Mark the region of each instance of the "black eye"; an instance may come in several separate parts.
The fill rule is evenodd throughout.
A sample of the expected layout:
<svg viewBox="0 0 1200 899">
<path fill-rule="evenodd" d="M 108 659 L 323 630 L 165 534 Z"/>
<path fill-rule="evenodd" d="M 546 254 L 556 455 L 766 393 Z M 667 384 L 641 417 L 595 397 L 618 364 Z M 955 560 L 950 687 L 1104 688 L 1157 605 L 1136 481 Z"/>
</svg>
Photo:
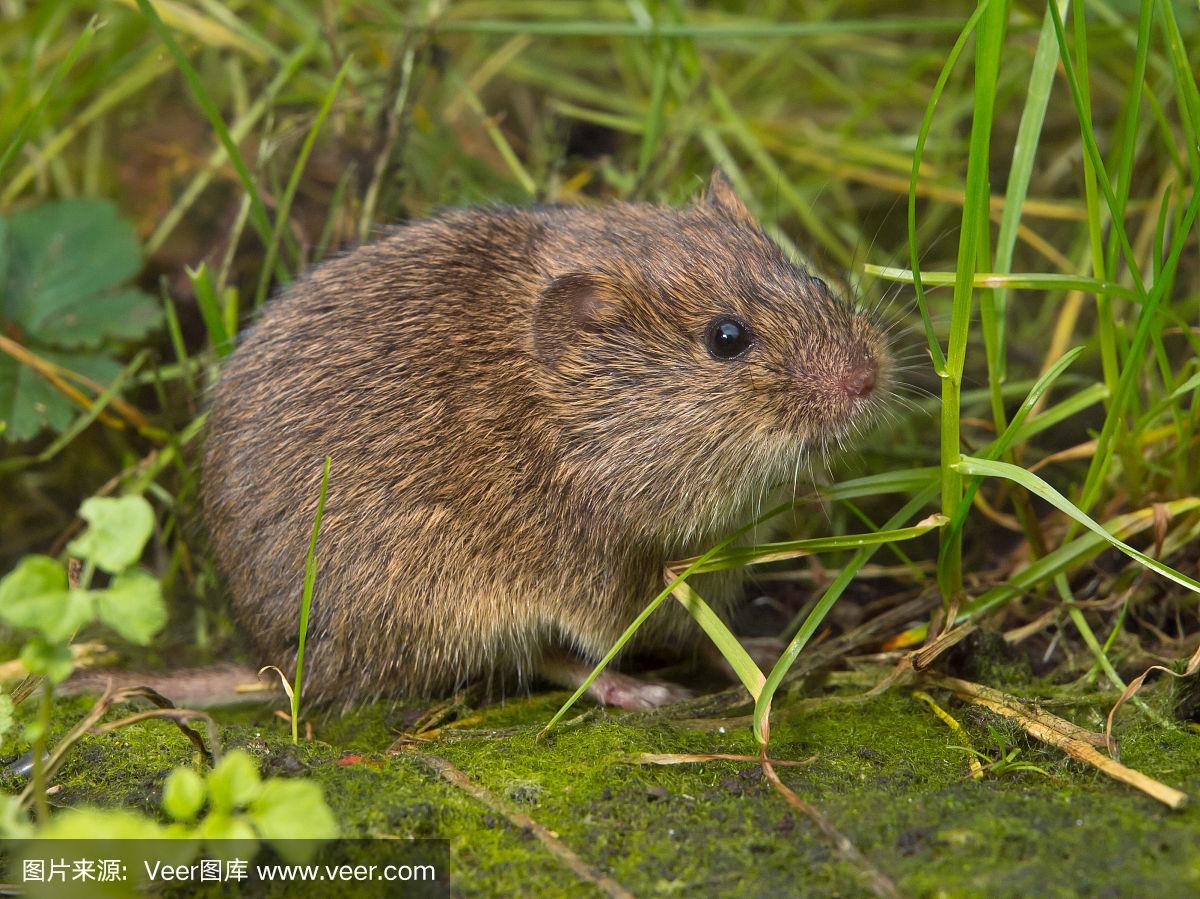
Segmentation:
<svg viewBox="0 0 1200 899">
<path fill-rule="evenodd" d="M 719 360 L 732 360 L 740 357 L 748 351 L 752 343 L 751 335 L 748 327 L 742 322 L 730 316 L 722 316 L 713 320 L 707 328 L 705 338 L 708 350 L 713 357 Z"/>
</svg>

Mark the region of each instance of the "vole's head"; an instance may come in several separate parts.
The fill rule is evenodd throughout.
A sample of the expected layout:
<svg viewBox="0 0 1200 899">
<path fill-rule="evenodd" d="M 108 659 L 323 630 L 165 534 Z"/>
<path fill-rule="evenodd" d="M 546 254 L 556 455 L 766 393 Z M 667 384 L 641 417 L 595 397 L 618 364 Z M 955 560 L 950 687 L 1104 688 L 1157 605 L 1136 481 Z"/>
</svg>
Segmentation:
<svg viewBox="0 0 1200 899">
<path fill-rule="evenodd" d="M 716 493 L 764 487 L 764 482 L 789 478 L 807 450 L 837 445 L 869 421 L 889 389 L 889 355 L 884 338 L 870 317 L 839 300 L 823 282 L 790 262 L 756 222 L 718 170 L 704 198 L 683 210 L 636 206 L 614 206 L 568 225 L 546 244 L 546 278 L 533 314 L 532 348 L 577 466 L 627 480 L 630 494 L 673 496 L 695 497 L 694 514 L 704 517 L 706 477 Z"/>
</svg>

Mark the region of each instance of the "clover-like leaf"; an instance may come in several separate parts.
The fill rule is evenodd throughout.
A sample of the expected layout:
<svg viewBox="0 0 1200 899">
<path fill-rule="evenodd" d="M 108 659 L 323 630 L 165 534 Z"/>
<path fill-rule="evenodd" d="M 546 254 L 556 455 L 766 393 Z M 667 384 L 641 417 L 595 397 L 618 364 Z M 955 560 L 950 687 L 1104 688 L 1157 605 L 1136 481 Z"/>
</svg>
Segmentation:
<svg viewBox="0 0 1200 899">
<path fill-rule="evenodd" d="M 162 597 L 160 583 L 154 577 L 138 569 L 132 569 L 114 577 L 107 590 L 96 591 L 96 614 L 100 621 L 131 642 L 141 645 L 147 645 L 167 621 L 167 610 Z"/>
<path fill-rule="evenodd" d="M 249 815 L 261 838 L 268 840 L 284 860 L 291 862 L 301 861 L 318 847 L 318 842 L 338 837 L 337 823 L 325 800 L 320 786 L 311 780 L 271 778 L 264 783 L 258 796 L 250 806 Z"/>
<path fill-rule="evenodd" d="M 19 796 L 13 795 L 0 795 L 0 839 L 26 839 L 32 836 L 34 832 L 34 827 L 27 812 L 22 808 Z"/>
<path fill-rule="evenodd" d="M 205 801 L 206 791 L 203 779 L 191 768 L 176 768 L 169 775 L 164 785 L 162 799 L 162 808 L 174 819 L 180 821 L 190 821 L 198 814 Z"/>
<path fill-rule="evenodd" d="M 31 555 L 23 558 L 16 568 L 0 581 L 0 619 L 14 627 L 39 632 L 49 643 L 59 643 L 68 640 L 76 630 L 91 621 L 94 615 L 93 596 L 86 591 L 69 589 L 66 572 L 61 564 L 47 556 Z"/>
<path fill-rule="evenodd" d="M 204 817 L 193 830 L 191 837 L 204 841 L 204 856 L 210 858 L 216 858 L 227 861 L 235 859 L 247 859 L 253 857 L 259 850 L 259 840 L 250 823 L 244 816 L 226 812 L 213 811 Z"/>
<path fill-rule="evenodd" d="M 44 555 L 33 554 L 24 557 L 10 573 L 0 580 L 0 617 L 6 617 L 6 608 L 13 602 L 48 593 L 65 592 L 68 588 L 68 577 L 65 568 L 53 558 Z"/>
<path fill-rule="evenodd" d="M 207 779 L 209 793 L 214 813 L 230 812 L 248 805 L 257 797 L 262 786 L 257 765 L 245 751 L 235 750 L 225 755 L 209 774 Z"/>
<path fill-rule="evenodd" d="M 122 572 L 138 561 L 154 527 L 154 516 L 152 508 L 146 500 L 139 496 L 127 496 L 119 498 L 91 497 L 82 504 L 79 513 L 89 524 L 87 531 L 69 545 L 70 552 L 111 573 Z"/>
<path fill-rule="evenodd" d="M 99 834 L 107 841 L 136 840 L 153 840 L 162 838 L 163 826 L 152 819 L 133 811 L 122 809 L 105 809 L 83 807 L 69 809 L 53 817 L 48 825 L 37 834 L 40 839 L 95 840 Z"/>
<path fill-rule="evenodd" d="M 8 223 L 8 268 L 5 287 L 0 292 L 0 315 L 14 322 L 20 330 L 36 343 L 62 347 L 96 347 L 106 339 L 140 337 L 159 323 L 162 313 L 154 299 L 141 291 L 121 287 L 142 268 L 141 247 L 132 224 L 120 217 L 116 205 L 106 200 L 74 198 L 41 204 L 11 216 Z"/>
<path fill-rule="evenodd" d="M 19 660 L 28 672 L 45 676 L 52 683 L 57 684 L 69 677 L 74 667 L 74 659 L 69 646 L 63 643 L 48 643 L 41 638 L 34 636 L 22 649 L 19 655 Z"/>
</svg>

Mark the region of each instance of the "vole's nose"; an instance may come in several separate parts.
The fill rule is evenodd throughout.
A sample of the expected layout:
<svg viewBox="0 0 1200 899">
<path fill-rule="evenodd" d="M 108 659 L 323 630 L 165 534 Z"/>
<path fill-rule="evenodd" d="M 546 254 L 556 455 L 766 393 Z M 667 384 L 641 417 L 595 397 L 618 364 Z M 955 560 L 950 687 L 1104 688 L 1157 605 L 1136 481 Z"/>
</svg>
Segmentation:
<svg viewBox="0 0 1200 899">
<path fill-rule="evenodd" d="M 874 390 L 877 380 L 877 365 L 875 361 L 868 357 L 851 366 L 843 376 L 841 380 L 841 384 L 846 393 L 852 398 L 865 398 Z"/>
</svg>

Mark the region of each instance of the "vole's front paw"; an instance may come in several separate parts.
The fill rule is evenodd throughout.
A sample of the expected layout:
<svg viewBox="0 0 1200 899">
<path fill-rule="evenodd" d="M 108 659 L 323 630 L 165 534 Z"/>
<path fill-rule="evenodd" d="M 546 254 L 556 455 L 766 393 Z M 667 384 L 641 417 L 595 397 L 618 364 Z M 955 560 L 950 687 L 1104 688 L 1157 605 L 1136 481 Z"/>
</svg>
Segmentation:
<svg viewBox="0 0 1200 899">
<path fill-rule="evenodd" d="M 589 686 L 588 694 L 599 703 L 626 709 L 649 709 L 674 703 L 693 697 L 691 691 L 673 683 L 658 681 L 644 681 L 627 675 L 605 671 Z"/>
</svg>

